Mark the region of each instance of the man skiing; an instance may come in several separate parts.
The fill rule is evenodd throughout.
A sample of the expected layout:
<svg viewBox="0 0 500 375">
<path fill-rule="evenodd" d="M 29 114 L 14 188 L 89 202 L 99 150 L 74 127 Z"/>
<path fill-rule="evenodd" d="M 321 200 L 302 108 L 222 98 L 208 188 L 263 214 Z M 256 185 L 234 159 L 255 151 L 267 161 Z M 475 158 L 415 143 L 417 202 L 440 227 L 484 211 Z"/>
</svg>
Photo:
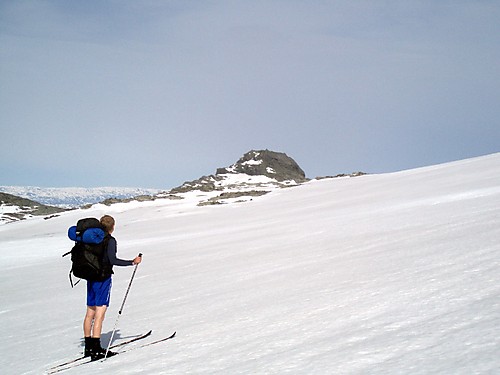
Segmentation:
<svg viewBox="0 0 500 375">
<path fill-rule="evenodd" d="M 102 326 L 110 299 L 112 267 L 115 266 L 132 266 L 141 263 L 142 258 L 138 256 L 132 260 L 123 260 L 116 257 L 117 249 L 117 243 L 115 238 L 111 236 L 115 227 L 115 222 L 114 218 L 108 215 L 104 215 L 100 220 L 101 225 L 106 233 L 107 243 L 103 258 L 103 263 L 107 265 L 108 269 L 109 277 L 102 281 L 87 281 L 87 309 L 83 325 L 85 341 L 85 348 L 84 357 L 90 357 L 92 361 L 104 358 L 106 354 L 106 349 L 102 348 L 100 340 L 101 336 Z M 108 357 L 117 354 L 110 351 L 107 354 Z"/>
</svg>

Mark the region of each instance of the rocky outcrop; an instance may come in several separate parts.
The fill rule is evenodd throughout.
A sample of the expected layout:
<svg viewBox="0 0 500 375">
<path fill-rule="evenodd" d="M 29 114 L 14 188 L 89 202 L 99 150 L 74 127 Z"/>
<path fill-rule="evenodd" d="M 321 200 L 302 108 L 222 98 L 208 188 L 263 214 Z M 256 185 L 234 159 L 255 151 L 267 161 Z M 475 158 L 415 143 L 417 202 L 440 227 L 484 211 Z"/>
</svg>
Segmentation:
<svg viewBox="0 0 500 375">
<path fill-rule="evenodd" d="M 67 211 L 67 209 L 44 205 L 31 200 L 6 193 L 0 192 L 0 203 L 1 207 L 0 214 L 0 220 L 3 222 L 11 222 L 25 219 L 31 216 L 42 216 L 53 215 L 62 212 Z"/>
<path fill-rule="evenodd" d="M 266 150 L 252 150 L 243 155 L 237 162 L 229 167 L 217 169 L 216 175 L 235 173 L 241 173 L 253 176 L 266 176 L 281 182 L 284 181 L 294 181 L 298 184 L 307 180 L 304 172 L 295 161 L 284 153 L 277 152 Z"/>
<path fill-rule="evenodd" d="M 295 161 L 284 153 L 277 152 L 266 150 L 252 150 L 243 155 L 237 162 L 228 167 L 218 168 L 215 175 L 203 176 L 196 180 L 186 182 L 182 185 L 170 190 L 170 194 L 177 194 L 197 190 L 202 192 L 221 191 L 231 188 L 248 189 L 258 187 L 263 188 L 270 185 L 275 185 L 279 187 L 284 187 L 297 185 L 307 180 L 304 172 Z"/>
<path fill-rule="evenodd" d="M 226 203 L 231 199 L 237 202 L 242 202 L 246 201 L 250 196 L 249 200 L 253 200 L 251 197 L 256 197 L 267 194 L 269 191 L 263 191 L 249 190 L 251 191 L 228 192 L 224 192 L 217 196 L 211 198 L 205 201 L 199 202 L 198 206 L 214 205 Z M 240 199 L 244 197 L 246 199 Z"/>
<path fill-rule="evenodd" d="M 359 171 L 358 172 L 354 172 L 349 174 L 343 174 L 345 173 L 335 175 L 333 176 L 319 176 L 315 178 L 316 180 L 329 179 L 333 178 L 350 177 L 357 177 L 366 175 L 367 173 Z"/>
</svg>

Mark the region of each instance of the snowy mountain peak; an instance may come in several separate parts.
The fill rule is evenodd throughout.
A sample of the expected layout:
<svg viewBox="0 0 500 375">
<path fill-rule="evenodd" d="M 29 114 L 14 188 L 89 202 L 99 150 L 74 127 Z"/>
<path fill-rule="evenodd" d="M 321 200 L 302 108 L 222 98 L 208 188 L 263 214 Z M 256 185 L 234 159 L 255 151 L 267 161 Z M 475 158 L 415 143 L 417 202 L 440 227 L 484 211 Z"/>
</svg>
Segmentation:
<svg viewBox="0 0 500 375">
<path fill-rule="evenodd" d="M 255 196 L 263 195 L 275 189 L 284 187 L 295 186 L 307 181 L 304 172 L 295 161 L 284 153 L 266 150 L 252 151 L 246 153 L 235 163 L 228 167 L 218 168 L 215 175 L 203 176 L 196 180 L 186 182 L 180 186 L 172 189 L 167 193 L 168 197 L 180 197 L 193 192 L 204 193 L 206 199 L 199 202 L 199 205 L 227 203 L 233 200 L 240 201 L 250 200 Z"/>
<path fill-rule="evenodd" d="M 266 150 L 260 150 L 258 151 L 252 150 L 243 155 L 237 162 L 229 167 L 217 169 L 216 175 L 243 173 L 252 176 L 258 175 L 261 176 L 266 176 L 281 182 L 286 181 L 294 181 L 298 184 L 307 180 L 304 172 L 296 162 L 290 157 L 284 153 L 277 152 Z"/>
</svg>

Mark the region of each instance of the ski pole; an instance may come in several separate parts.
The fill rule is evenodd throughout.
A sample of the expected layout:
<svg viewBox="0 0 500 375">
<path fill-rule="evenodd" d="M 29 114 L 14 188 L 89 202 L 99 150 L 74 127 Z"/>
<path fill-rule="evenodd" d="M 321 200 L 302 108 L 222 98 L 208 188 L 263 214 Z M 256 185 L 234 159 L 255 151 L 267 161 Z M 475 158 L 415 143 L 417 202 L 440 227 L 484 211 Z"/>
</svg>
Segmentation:
<svg viewBox="0 0 500 375">
<path fill-rule="evenodd" d="M 127 289 L 123 300 L 118 314 L 112 334 L 107 347 L 104 359 L 107 357 L 113 338 L 117 328 L 118 322 L 123 310 L 127 297 L 129 292 L 139 264 L 136 264 L 132 275 Z M 142 257 L 142 253 L 139 253 L 138 257 Z"/>
</svg>

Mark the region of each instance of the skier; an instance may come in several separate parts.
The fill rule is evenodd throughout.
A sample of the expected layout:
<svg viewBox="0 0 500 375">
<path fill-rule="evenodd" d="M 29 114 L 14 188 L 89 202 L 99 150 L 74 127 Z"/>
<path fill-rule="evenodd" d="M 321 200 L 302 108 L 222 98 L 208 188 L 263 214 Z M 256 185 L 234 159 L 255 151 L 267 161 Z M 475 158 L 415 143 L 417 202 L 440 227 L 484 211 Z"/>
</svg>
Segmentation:
<svg viewBox="0 0 500 375">
<path fill-rule="evenodd" d="M 123 260 L 116 257 L 117 249 L 116 239 L 111 236 L 115 227 L 115 222 L 114 218 L 108 215 L 104 215 L 100 220 L 101 225 L 107 234 L 108 241 L 103 261 L 104 263 L 109 265 L 109 277 L 103 281 L 87 281 L 87 309 L 83 325 L 85 341 L 85 348 L 84 357 L 90 357 L 92 361 L 104 358 L 106 354 L 106 349 L 102 348 L 100 340 L 101 336 L 102 326 L 110 299 L 112 266 L 132 266 L 141 263 L 142 258 L 138 256 L 132 260 Z M 117 354 L 109 351 L 107 357 Z"/>
</svg>

